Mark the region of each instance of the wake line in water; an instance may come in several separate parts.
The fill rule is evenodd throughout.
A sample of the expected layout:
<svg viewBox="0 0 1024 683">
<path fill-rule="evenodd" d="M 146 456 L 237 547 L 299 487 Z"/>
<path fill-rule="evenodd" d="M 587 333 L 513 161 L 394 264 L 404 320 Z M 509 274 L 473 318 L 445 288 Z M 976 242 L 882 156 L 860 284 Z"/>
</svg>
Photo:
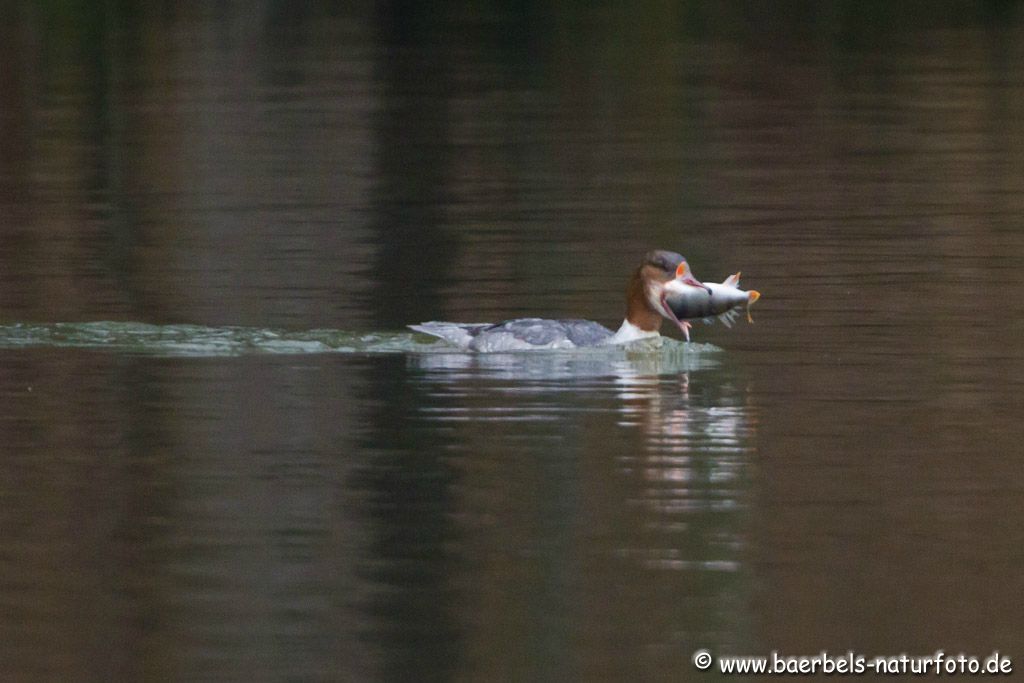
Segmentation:
<svg viewBox="0 0 1024 683">
<path fill-rule="evenodd" d="M 122 352 L 179 356 L 233 356 L 253 354 L 363 353 L 388 353 L 430 350 L 435 344 L 418 344 L 411 333 L 362 334 L 326 329 L 298 331 L 236 326 L 214 327 L 195 325 L 155 325 L 142 323 L 101 321 L 84 323 L 13 324 L 0 326 L 0 348 L 66 348 L 103 349 Z"/>
<path fill-rule="evenodd" d="M 66 348 L 95 349 L 151 355 L 208 357 L 262 354 L 285 354 L 336 353 L 367 354 L 398 353 L 468 355 L 441 341 L 409 332 L 357 333 L 328 329 L 299 331 L 246 327 L 210 327 L 195 325 L 155 325 L 142 323 L 105 321 L 84 323 L 20 323 L 0 325 L 0 348 Z M 591 349 L 520 352 L 516 355 L 553 354 L 610 358 L 639 353 L 651 355 L 680 354 L 692 355 L 721 350 L 711 344 L 685 344 L 664 337 L 661 345 L 644 344 L 628 347 L 598 347 Z"/>
</svg>

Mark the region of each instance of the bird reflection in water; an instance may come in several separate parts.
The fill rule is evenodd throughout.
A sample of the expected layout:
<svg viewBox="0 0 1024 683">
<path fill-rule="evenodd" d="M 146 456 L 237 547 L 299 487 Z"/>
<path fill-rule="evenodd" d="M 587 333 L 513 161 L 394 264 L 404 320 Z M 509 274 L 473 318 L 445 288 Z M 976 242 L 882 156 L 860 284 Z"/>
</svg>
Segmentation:
<svg viewBox="0 0 1024 683">
<path fill-rule="evenodd" d="M 469 531 L 463 553 L 484 571 L 473 580 L 483 595 L 521 595 L 523 603 L 494 598 L 481 603 L 506 606 L 473 623 L 496 623 L 494 639 L 506 642 L 515 605 L 542 603 L 551 633 L 568 632 L 582 609 L 595 643 L 607 643 L 604 624 L 642 624 L 629 648 L 638 653 L 656 649 L 667 663 L 698 647 L 743 645 L 720 634 L 749 634 L 748 506 L 756 423 L 740 370 L 723 366 L 722 351 L 690 344 L 685 352 L 612 353 L 426 354 L 406 356 L 416 384 L 427 386 L 432 404 L 418 409 L 423 420 L 446 430 L 444 439 L 459 446 L 456 515 Z"/>
<path fill-rule="evenodd" d="M 645 444 L 634 454 L 623 454 L 619 459 L 621 471 L 635 486 L 631 504 L 644 512 L 643 528 L 661 538 L 659 546 L 624 550 L 623 554 L 636 555 L 647 568 L 720 571 L 738 571 L 745 543 L 739 522 L 748 500 L 748 481 L 756 424 L 745 401 L 745 392 L 718 374 L 706 379 L 706 373 L 698 373 L 699 381 L 691 381 L 691 371 L 668 377 L 619 376 L 622 426 L 638 428 Z M 677 541 L 684 540 L 685 551 Z"/>
<path fill-rule="evenodd" d="M 738 571 L 744 545 L 740 519 L 749 499 L 748 484 L 756 425 L 747 402 L 747 393 L 730 371 L 720 367 L 720 350 L 693 344 L 697 352 L 625 354 L 535 353 L 503 354 L 427 354 L 409 356 L 410 363 L 444 384 L 455 385 L 471 380 L 492 382 L 487 390 L 501 395 L 500 405 L 477 405 L 474 411 L 455 415 L 459 420 L 556 421 L 568 429 L 575 417 L 565 413 L 570 392 L 575 402 L 614 410 L 621 437 L 605 444 L 626 482 L 624 507 L 642 511 L 641 536 L 631 538 L 619 553 L 639 557 L 648 568 Z"/>
</svg>

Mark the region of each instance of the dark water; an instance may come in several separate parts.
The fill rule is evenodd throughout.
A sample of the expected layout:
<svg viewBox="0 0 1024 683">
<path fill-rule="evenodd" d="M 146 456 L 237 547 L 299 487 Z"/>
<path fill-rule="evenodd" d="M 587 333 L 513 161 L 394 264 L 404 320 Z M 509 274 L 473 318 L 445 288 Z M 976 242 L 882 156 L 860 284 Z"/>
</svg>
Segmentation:
<svg viewBox="0 0 1024 683">
<path fill-rule="evenodd" d="M 544 5 L 356 3 L 345 8 L 272 2 L 142 8 L 45 2 L 0 4 L 0 676 L 5 680 L 690 680 L 694 649 L 736 654 L 846 652 L 1008 654 L 1023 667 L 1024 515 L 1024 9 L 1018 3 L 618 3 L 553 10 Z M 378 340 L 424 319 L 484 321 L 531 314 L 621 321 L 624 278 L 641 253 L 655 246 L 683 251 L 699 277 L 717 281 L 737 270 L 762 294 L 753 325 L 696 327 L 695 337 L 724 351 L 688 357 L 472 357 L 359 347 L 196 353 L 96 344 L 16 343 L 14 331 L 105 320 L 235 330 Z"/>
</svg>

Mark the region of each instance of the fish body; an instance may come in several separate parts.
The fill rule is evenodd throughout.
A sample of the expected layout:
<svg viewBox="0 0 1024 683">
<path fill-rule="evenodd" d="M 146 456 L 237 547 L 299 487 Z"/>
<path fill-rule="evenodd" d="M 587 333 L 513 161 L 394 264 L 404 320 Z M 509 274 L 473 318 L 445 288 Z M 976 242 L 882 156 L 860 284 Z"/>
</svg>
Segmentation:
<svg viewBox="0 0 1024 683">
<path fill-rule="evenodd" d="M 673 286 L 666 288 L 665 304 L 679 321 L 701 319 L 709 323 L 716 317 L 730 327 L 741 307 L 746 309 L 748 321 L 753 322 L 748 308 L 760 298 L 760 293 L 755 290 L 745 291 L 738 288 L 740 273 L 736 273 L 720 283 L 704 282 L 704 287 L 682 286 Z"/>
</svg>

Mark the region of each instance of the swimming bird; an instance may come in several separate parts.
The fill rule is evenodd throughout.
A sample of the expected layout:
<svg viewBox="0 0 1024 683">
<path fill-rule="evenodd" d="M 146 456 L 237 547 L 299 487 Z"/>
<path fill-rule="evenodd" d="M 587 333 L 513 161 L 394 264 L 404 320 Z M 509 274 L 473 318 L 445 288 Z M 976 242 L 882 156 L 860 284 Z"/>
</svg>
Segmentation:
<svg viewBox="0 0 1024 683">
<path fill-rule="evenodd" d="M 462 349 L 481 352 L 494 352 L 542 349 L 564 349 L 623 344 L 641 339 L 660 336 L 659 330 L 663 319 L 672 320 L 687 336 L 691 323 L 678 319 L 665 300 L 670 290 L 681 297 L 688 287 L 702 292 L 709 299 L 712 291 L 694 277 L 685 258 L 676 252 L 655 250 L 647 253 L 632 274 L 626 290 L 626 315 L 616 333 L 596 322 L 577 319 L 551 319 L 528 318 L 509 320 L 498 323 L 459 323 L 434 321 L 408 326 L 412 330 L 440 338 Z"/>
</svg>

